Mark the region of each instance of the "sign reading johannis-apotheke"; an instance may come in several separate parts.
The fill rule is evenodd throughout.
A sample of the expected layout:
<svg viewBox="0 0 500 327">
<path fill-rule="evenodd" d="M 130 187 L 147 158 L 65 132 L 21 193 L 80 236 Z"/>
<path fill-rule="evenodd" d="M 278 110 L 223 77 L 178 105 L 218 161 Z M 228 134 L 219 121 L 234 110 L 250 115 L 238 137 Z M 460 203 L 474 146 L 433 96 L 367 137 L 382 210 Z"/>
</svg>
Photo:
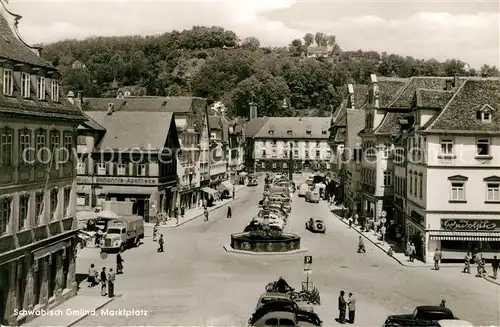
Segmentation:
<svg viewBox="0 0 500 327">
<path fill-rule="evenodd" d="M 84 184 L 89 184 L 91 183 L 105 185 L 138 185 L 153 186 L 158 185 L 158 178 L 138 177 L 125 177 L 127 176 L 119 177 L 97 177 L 97 176 L 93 178 L 89 176 L 77 176 L 77 183 Z"/>
<path fill-rule="evenodd" d="M 500 221 L 492 220 L 482 220 L 460 219 L 442 219 L 441 221 L 442 229 L 449 230 L 459 230 L 466 231 L 464 230 L 481 231 L 489 231 L 494 230 L 500 228 Z"/>
</svg>

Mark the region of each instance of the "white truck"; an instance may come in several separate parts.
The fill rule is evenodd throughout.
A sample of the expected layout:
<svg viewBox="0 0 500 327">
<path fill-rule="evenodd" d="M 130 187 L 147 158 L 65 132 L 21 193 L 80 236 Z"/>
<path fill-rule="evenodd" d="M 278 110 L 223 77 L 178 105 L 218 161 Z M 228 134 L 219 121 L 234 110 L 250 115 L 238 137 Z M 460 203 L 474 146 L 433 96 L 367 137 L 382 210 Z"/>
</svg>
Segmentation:
<svg viewBox="0 0 500 327">
<path fill-rule="evenodd" d="M 119 218 L 110 220 L 108 223 L 105 237 L 101 245 L 101 252 L 112 252 L 123 251 L 129 247 L 138 246 L 144 237 L 144 221 L 143 217 L 135 215 L 127 215 Z"/>
</svg>

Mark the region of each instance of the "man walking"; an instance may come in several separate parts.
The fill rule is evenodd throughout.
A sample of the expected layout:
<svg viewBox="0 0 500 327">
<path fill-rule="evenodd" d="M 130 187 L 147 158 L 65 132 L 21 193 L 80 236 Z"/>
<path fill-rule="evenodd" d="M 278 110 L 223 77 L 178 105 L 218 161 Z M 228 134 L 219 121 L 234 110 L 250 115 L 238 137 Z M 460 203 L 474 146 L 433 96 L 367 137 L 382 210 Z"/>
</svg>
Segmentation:
<svg viewBox="0 0 500 327">
<path fill-rule="evenodd" d="M 101 286 L 101 294 L 102 296 L 106 296 L 107 294 L 107 280 L 106 267 L 103 267 L 101 273 L 100 272 Z"/>
<path fill-rule="evenodd" d="M 122 274 L 123 272 L 123 264 L 121 264 L 125 261 L 122 259 L 120 251 L 119 251 L 116 258 L 117 264 L 116 273 L 118 274 Z"/>
<path fill-rule="evenodd" d="M 232 194 L 232 198 L 235 199 L 235 188 L 233 185 Z"/>
<path fill-rule="evenodd" d="M 353 324 L 354 324 L 355 316 L 356 304 L 356 300 L 355 296 L 351 293 L 349 293 L 348 304 L 349 314 L 348 323 Z"/>
<path fill-rule="evenodd" d="M 108 294 L 109 298 L 113 298 L 114 296 L 114 284 L 116 276 L 112 268 L 109 269 L 108 278 Z"/>
<path fill-rule="evenodd" d="M 436 248 L 434 256 L 434 270 L 436 270 L 438 271 L 440 267 L 439 266 L 440 261 L 442 257 L 441 251 L 437 248 Z"/>
<path fill-rule="evenodd" d="M 495 255 L 492 261 L 493 277 L 495 279 L 497 279 L 498 270 L 499 266 L 499 262 L 496 255 Z"/>
<path fill-rule="evenodd" d="M 159 239 L 158 241 L 159 247 L 157 251 L 158 252 L 164 252 L 163 245 L 164 245 L 163 234 L 161 234 Z"/>
<path fill-rule="evenodd" d="M 342 324 L 345 324 L 346 312 L 346 301 L 344 297 L 345 296 L 345 292 L 343 290 L 340 292 L 340 296 L 338 298 L 338 305 L 339 315 L 338 322 Z"/>
<path fill-rule="evenodd" d="M 364 243 L 362 236 L 359 236 L 358 243 L 358 251 L 356 252 L 361 253 L 366 253 L 366 251 Z"/>
<path fill-rule="evenodd" d="M 416 250 L 415 246 L 413 242 L 411 242 L 409 248 L 409 254 L 410 262 L 414 262 L 414 259 L 416 255 Z"/>
<path fill-rule="evenodd" d="M 463 271 L 463 273 L 469 273 L 470 275 L 470 263 L 471 257 L 469 252 L 468 251 L 465 255 L 464 259 L 464 263 L 465 265 Z"/>
<path fill-rule="evenodd" d="M 205 217 L 204 221 L 208 221 L 209 219 L 208 218 L 209 214 L 207 208 L 205 208 L 204 211 L 204 215 Z"/>
</svg>

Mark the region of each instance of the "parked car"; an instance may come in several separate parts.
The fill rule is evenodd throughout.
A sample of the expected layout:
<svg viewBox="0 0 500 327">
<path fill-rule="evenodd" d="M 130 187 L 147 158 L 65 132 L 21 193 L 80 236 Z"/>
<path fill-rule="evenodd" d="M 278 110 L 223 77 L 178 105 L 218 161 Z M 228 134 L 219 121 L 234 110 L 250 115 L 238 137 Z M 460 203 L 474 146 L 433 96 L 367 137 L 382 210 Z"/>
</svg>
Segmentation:
<svg viewBox="0 0 500 327">
<path fill-rule="evenodd" d="M 438 321 L 445 320 L 458 320 L 453 314 L 451 310 L 447 308 L 443 307 L 435 306 L 417 306 L 412 314 L 394 315 L 388 316 L 384 324 L 384 327 L 402 326 L 433 326 L 440 327 Z"/>
<path fill-rule="evenodd" d="M 471 323 L 464 320 L 454 319 L 445 319 L 438 321 L 440 327 L 473 327 L 475 326 Z"/>
<path fill-rule="evenodd" d="M 305 196 L 305 200 L 306 202 L 319 203 L 320 199 L 320 195 L 318 191 L 316 190 L 310 190 L 306 192 Z"/>
<path fill-rule="evenodd" d="M 306 229 L 312 232 L 326 233 L 326 227 L 324 222 L 322 218 L 311 218 L 306 222 L 305 227 Z"/>
<path fill-rule="evenodd" d="M 289 327 L 298 326 L 298 322 L 296 316 L 296 314 L 289 312 L 278 311 L 274 311 L 266 314 L 250 326 L 254 327 L 261 327 L 270 326 L 274 327 L 278 326 Z"/>
<path fill-rule="evenodd" d="M 300 311 L 299 307 L 293 300 L 287 300 L 282 299 L 278 300 L 272 300 L 265 304 L 255 311 L 251 318 L 250 318 L 248 322 L 251 326 L 264 316 L 269 313 L 278 311 L 285 312 L 290 312 L 295 314 Z"/>
<path fill-rule="evenodd" d="M 257 186 L 259 185 L 258 181 L 256 177 L 250 177 L 248 178 L 247 187 Z"/>
<path fill-rule="evenodd" d="M 322 326 L 322 322 L 318 315 L 316 313 L 309 311 L 299 311 L 296 316 L 298 323 L 301 327 L 310 327 L 315 326 L 320 327 Z"/>
<path fill-rule="evenodd" d="M 301 197 L 305 197 L 306 193 L 310 190 L 310 186 L 306 183 L 304 183 L 299 186 L 299 191 L 298 196 Z"/>
<path fill-rule="evenodd" d="M 256 310 L 255 308 L 256 311 L 267 303 L 278 300 L 290 300 L 290 296 L 289 295 L 285 293 L 273 292 L 264 292 L 260 297 L 257 303 Z"/>
</svg>

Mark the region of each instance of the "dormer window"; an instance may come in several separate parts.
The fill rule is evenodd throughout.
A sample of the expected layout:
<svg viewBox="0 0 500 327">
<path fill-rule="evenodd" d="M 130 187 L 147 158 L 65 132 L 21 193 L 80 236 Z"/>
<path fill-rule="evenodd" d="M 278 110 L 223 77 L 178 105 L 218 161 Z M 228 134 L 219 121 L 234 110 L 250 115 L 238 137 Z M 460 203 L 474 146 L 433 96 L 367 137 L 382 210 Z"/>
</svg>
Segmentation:
<svg viewBox="0 0 500 327">
<path fill-rule="evenodd" d="M 51 100 L 55 102 L 59 102 L 59 81 L 57 80 L 52 80 L 51 87 Z"/>
<path fill-rule="evenodd" d="M 288 130 L 287 133 L 287 135 L 292 135 L 292 130 Z"/>
<path fill-rule="evenodd" d="M 21 73 L 21 96 L 24 98 L 29 98 L 31 95 L 31 78 L 29 74 L 25 73 Z"/>
<path fill-rule="evenodd" d="M 482 112 L 481 115 L 481 121 L 484 123 L 491 123 L 492 121 L 491 117 L 491 113 L 489 112 Z"/>
<path fill-rule="evenodd" d="M 311 135 L 311 131 L 310 130 L 306 130 L 306 134 L 309 135 Z"/>
<path fill-rule="evenodd" d="M 493 108 L 487 104 L 485 104 L 477 113 L 477 117 L 476 117 L 479 121 L 480 119 L 482 123 L 492 123 L 492 116 Z"/>
<path fill-rule="evenodd" d="M 37 98 L 40 100 L 45 100 L 46 89 L 45 78 L 46 77 L 38 76 L 37 79 Z"/>
<path fill-rule="evenodd" d="M 273 130 L 269 130 L 269 135 L 274 135 L 274 131 Z"/>
<path fill-rule="evenodd" d="M 3 78 L 3 94 L 8 95 L 6 96 L 11 96 L 13 95 L 14 83 L 13 75 L 13 71 L 8 69 L 4 69 Z"/>
<path fill-rule="evenodd" d="M 326 135 L 327 133 L 327 131 L 326 130 L 322 130 L 322 135 Z"/>
</svg>

